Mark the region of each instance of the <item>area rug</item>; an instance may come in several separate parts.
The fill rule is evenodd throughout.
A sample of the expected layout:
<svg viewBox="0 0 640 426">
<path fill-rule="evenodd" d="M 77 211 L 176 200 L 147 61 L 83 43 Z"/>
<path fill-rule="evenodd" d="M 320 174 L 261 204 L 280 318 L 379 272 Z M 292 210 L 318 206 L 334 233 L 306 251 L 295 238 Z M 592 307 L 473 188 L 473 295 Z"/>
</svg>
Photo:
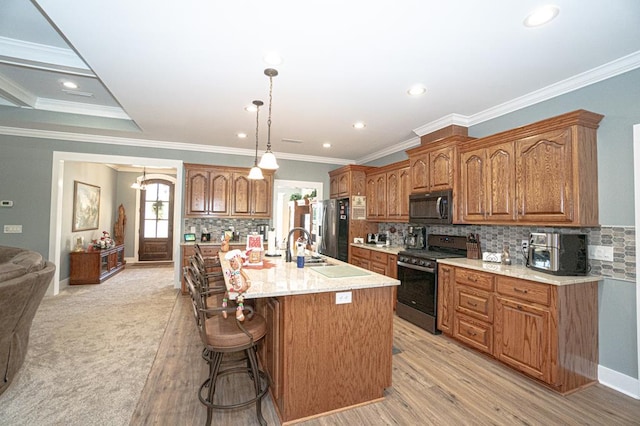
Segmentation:
<svg viewBox="0 0 640 426">
<path fill-rule="evenodd" d="M 0 397 L 0 425 L 128 425 L 152 365 L 178 293 L 173 287 L 173 268 L 164 266 L 155 268 L 129 268 L 99 285 L 72 286 L 61 291 L 59 295 L 45 297 L 34 319 L 25 363 L 9 388 Z"/>
</svg>

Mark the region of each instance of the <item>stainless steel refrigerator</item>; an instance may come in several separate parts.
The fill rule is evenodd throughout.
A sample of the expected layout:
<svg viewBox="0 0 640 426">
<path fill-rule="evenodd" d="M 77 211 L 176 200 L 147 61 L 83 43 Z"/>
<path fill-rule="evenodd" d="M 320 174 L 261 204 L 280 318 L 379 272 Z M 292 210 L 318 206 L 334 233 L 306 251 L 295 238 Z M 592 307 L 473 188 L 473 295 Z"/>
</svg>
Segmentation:
<svg viewBox="0 0 640 426">
<path fill-rule="evenodd" d="M 324 200 L 315 204 L 317 221 L 318 226 L 313 231 L 319 239 L 318 246 L 318 253 L 347 262 L 348 261 L 349 233 L 349 198 L 343 199 L 336 199 Z"/>
</svg>

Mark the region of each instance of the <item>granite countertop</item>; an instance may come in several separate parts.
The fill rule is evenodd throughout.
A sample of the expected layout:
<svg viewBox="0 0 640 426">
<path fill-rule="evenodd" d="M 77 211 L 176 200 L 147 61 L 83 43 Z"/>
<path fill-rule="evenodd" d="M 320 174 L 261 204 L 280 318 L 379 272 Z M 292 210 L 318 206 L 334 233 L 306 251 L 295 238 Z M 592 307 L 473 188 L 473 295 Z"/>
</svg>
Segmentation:
<svg viewBox="0 0 640 426">
<path fill-rule="evenodd" d="M 196 241 L 194 242 L 183 242 L 182 241 L 181 246 L 192 246 L 196 244 L 200 245 L 201 246 L 218 246 L 218 248 L 221 244 L 221 241 L 217 241 L 203 242 Z M 246 247 L 246 239 L 242 239 L 239 241 L 230 241 L 229 244 L 231 246 L 239 246 Z M 267 243 L 268 242 L 264 242 L 265 247 Z"/>
<path fill-rule="evenodd" d="M 384 246 L 386 245 L 378 246 L 375 244 L 369 244 L 351 243 L 350 246 L 354 247 L 358 247 L 371 250 L 387 253 L 393 254 L 397 255 L 400 251 L 404 251 L 406 249 L 401 246 Z"/>
<path fill-rule="evenodd" d="M 251 281 L 251 286 L 245 294 L 245 298 L 272 297 L 314 293 L 344 291 L 379 287 L 400 285 L 400 281 L 332 258 L 326 258 L 327 262 L 336 266 L 307 266 L 298 269 L 296 262 L 286 262 L 283 257 L 264 258 L 265 265 L 263 267 L 251 266 L 242 267 Z M 222 269 L 229 271 L 228 261 L 221 259 Z M 235 297 L 232 292 L 231 298 Z"/>
<path fill-rule="evenodd" d="M 521 265 L 503 265 L 499 263 L 483 262 L 482 260 L 462 258 L 449 258 L 445 259 L 439 259 L 437 263 L 460 267 L 522 279 L 548 284 L 561 286 L 574 284 L 589 283 L 596 281 L 601 281 L 603 277 L 594 275 L 580 276 L 558 276 L 533 270 Z"/>
</svg>

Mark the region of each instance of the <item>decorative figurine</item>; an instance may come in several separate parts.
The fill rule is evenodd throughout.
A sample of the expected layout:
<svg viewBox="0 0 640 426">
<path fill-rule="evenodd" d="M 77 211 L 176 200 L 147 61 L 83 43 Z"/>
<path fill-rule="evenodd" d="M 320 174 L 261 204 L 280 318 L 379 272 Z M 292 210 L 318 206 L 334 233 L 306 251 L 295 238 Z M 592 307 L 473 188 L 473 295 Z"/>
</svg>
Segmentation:
<svg viewBox="0 0 640 426">
<path fill-rule="evenodd" d="M 231 236 L 226 234 L 223 237 L 221 245 L 220 252 L 221 252 L 225 253 L 229 251 L 230 247 L 229 242 L 231 238 Z"/>
<path fill-rule="evenodd" d="M 226 308 L 227 306 L 229 291 L 235 292 L 238 294 L 236 300 L 238 305 L 236 309 L 236 319 L 243 322 L 245 318 L 243 313 L 244 305 L 244 293 L 248 290 L 251 285 L 251 281 L 246 273 L 242 268 L 244 257 L 240 250 L 233 250 L 225 253 L 225 259 L 229 261 L 230 270 L 225 271 L 225 273 L 231 286 L 231 290 L 227 291 L 223 298 L 222 307 Z M 227 313 L 223 312 L 222 314 L 225 319 L 227 317 Z"/>
</svg>

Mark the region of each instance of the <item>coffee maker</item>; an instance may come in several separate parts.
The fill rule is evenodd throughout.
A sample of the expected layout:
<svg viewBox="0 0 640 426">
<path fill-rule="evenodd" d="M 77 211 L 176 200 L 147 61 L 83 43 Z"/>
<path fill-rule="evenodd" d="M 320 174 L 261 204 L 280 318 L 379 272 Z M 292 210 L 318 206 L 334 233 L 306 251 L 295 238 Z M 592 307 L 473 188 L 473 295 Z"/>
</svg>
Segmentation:
<svg viewBox="0 0 640 426">
<path fill-rule="evenodd" d="M 426 247 L 426 228 L 424 227 L 409 226 L 404 240 L 406 249 L 417 250 L 424 250 Z"/>
</svg>

